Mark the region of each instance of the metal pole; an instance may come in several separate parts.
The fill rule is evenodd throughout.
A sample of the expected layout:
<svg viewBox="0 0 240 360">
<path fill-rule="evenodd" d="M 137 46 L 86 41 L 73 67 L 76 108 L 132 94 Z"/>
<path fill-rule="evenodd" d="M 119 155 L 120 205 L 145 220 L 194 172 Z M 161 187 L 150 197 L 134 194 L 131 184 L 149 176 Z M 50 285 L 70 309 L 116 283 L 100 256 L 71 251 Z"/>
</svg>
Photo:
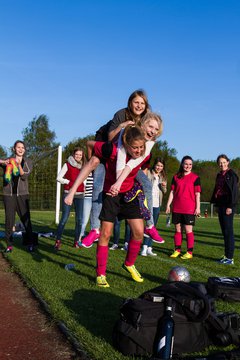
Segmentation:
<svg viewBox="0 0 240 360">
<path fill-rule="evenodd" d="M 58 181 L 57 183 L 56 190 L 56 208 L 55 223 L 58 224 L 59 224 L 60 209 L 61 191 L 61 185 Z M 59 146 L 58 149 L 58 157 L 57 172 L 57 176 L 60 171 L 62 167 L 62 146 Z"/>
</svg>

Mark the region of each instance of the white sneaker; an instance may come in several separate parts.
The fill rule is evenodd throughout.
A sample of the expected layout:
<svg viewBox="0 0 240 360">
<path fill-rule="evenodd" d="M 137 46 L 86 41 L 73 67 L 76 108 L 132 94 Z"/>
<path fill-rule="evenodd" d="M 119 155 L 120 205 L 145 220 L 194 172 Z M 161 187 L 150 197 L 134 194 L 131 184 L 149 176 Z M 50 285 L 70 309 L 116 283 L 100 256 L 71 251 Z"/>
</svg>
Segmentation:
<svg viewBox="0 0 240 360">
<path fill-rule="evenodd" d="M 154 252 L 153 254 L 152 247 L 148 247 L 147 250 L 147 255 L 150 256 L 157 256 L 156 252 L 155 254 Z"/>
<path fill-rule="evenodd" d="M 148 250 L 147 245 L 143 245 L 142 251 L 141 251 L 140 255 L 143 256 L 147 256 L 148 255 L 147 252 L 147 248 Z"/>
<path fill-rule="evenodd" d="M 129 243 L 125 242 L 124 246 L 120 249 L 123 250 L 127 251 L 128 249 L 128 244 Z"/>
<path fill-rule="evenodd" d="M 113 244 L 110 248 L 110 250 L 117 250 L 118 249 L 118 245 L 117 244 Z"/>
</svg>

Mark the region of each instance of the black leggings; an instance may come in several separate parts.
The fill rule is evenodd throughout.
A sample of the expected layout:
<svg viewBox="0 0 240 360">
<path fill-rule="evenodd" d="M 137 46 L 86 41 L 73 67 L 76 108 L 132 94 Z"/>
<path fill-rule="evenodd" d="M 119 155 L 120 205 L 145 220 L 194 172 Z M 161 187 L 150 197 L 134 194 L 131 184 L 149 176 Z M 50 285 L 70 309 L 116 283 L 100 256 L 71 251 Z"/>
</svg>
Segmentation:
<svg viewBox="0 0 240 360">
<path fill-rule="evenodd" d="M 26 232 L 29 245 L 31 244 L 32 240 L 32 226 L 30 216 L 29 203 L 29 199 L 28 195 L 24 195 L 18 196 L 15 194 L 10 196 L 3 195 L 3 199 L 5 210 L 5 235 L 7 246 L 11 246 L 13 243 L 13 227 L 15 223 L 15 214 L 17 213 L 21 221 L 24 226 Z"/>
</svg>

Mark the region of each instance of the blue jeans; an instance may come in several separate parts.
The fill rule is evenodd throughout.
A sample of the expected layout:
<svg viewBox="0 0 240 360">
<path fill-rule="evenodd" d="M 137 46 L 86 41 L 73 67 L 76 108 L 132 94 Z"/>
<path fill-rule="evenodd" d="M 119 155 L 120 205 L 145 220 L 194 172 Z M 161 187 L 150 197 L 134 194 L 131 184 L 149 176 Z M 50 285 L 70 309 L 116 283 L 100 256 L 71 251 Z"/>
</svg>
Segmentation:
<svg viewBox="0 0 240 360">
<path fill-rule="evenodd" d="M 84 199 L 82 194 L 82 197 L 74 198 L 73 201 L 74 206 L 75 210 L 75 241 L 78 241 L 80 235 L 82 223 L 83 209 L 83 203 Z M 63 193 L 62 210 L 62 215 L 57 229 L 56 238 L 57 240 L 61 240 L 62 234 L 66 223 L 69 217 L 71 209 L 70 205 L 65 204 L 64 200 L 67 195 L 67 193 Z"/>
<path fill-rule="evenodd" d="M 160 211 L 160 207 L 153 207 L 153 212 L 154 226 L 156 226 L 159 218 Z M 148 245 L 146 246 L 151 247 L 152 245 L 152 238 L 148 238 L 144 237 L 143 245 Z"/>
<path fill-rule="evenodd" d="M 91 221 L 91 229 L 99 229 L 100 227 L 100 223 L 99 216 L 101 211 L 102 205 L 102 194 L 105 177 L 105 167 L 101 162 L 94 171 L 93 176 L 93 190 L 92 205 L 90 223 Z"/>
<path fill-rule="evenodd" d="M 114 221 L 114 226 L 113 237 L 114 235 L 113 243 L 118 245 L 119 243 L 120 237 L 120 233 L 121 221 L 119 221 L 116 217 L 115 223 Z M 127 221 L 125 219 L 125 234 L 124 238 L 127 243 L 129 242 L 131 233 L 130 228 L 130 227 Z"/>
<path fill-rule="evenodd" d="M 85 234 L 85 230 L 88 223 L 92 206 L 92 198 L 86 197 L 84 197 L 83 208 L 82 226 L 81 228 L 80 237 L 81 239 Z"/>
<path fill-rule="evenodd" d="M 146 221 L 146 225 L 149 226 L 153 225 L 154 224 L 153 211 L 152 191 L 152 184 L 148 177 L 144 173 L 142 170 L 139 170 L 136 177 L 136 180 L 142 185 L 145 196 L 147 200 L 148 207 L 151 213 L 151 217 L 150 219 Z"/>
<path fill-rule="evenodd" d="M 235 242 L 233 230 L 233 221 L 235 209 L 233 207 L 232 212 L 232 214 L 228 215 L 226 215 L 226 206 L 220 206 L 218 209 L 218 216 L 221 229 L 224 238 L 225 256 L 229 259 L 233 259 L 234 254 Z"/>
</svg>

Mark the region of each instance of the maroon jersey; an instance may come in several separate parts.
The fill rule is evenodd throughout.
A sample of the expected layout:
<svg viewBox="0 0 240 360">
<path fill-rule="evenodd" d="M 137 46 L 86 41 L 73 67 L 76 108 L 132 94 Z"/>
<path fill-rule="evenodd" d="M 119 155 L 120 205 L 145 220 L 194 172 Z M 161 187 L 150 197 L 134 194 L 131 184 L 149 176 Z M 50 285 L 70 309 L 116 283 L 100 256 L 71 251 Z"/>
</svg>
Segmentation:
<svg viewBox="0 0 240 360">
<path fill-rule="evenodd" d="M 103 188 L 104 192 L 109 192 L 110 188 L 116 181 L 116 170 L 117 152 L 117 148 L 115 144 L 110 142 L 96 142 L 94 146 L 94 153 L 97 157 L 106 161 L 105 164 L 106 172 L 104 186 Z M 135 178 L 137 174 L 139 169 L 144 169 L 149 167 L 150 155 L 148 155 L 139 165 L 135 167 L 123 182 L 120 189 L 119 193 L 123 193 L 129 190 L 133 187 Z M 127 157 L 127 161 L 130 159 Z"/>
<path fill-rule="evenodd" d="M 196 193 L 200 193 L 201 191 L 200 179 L 199 176 L 192 172 L 178 179 L 177 175 L 174 175 L 171 186 L 171 190 L 173 190 L 174 194 L 172 206 L 172 211 L 177 213 L 186 214 L 194 214 L 196 207 Z"/>
</svg>

